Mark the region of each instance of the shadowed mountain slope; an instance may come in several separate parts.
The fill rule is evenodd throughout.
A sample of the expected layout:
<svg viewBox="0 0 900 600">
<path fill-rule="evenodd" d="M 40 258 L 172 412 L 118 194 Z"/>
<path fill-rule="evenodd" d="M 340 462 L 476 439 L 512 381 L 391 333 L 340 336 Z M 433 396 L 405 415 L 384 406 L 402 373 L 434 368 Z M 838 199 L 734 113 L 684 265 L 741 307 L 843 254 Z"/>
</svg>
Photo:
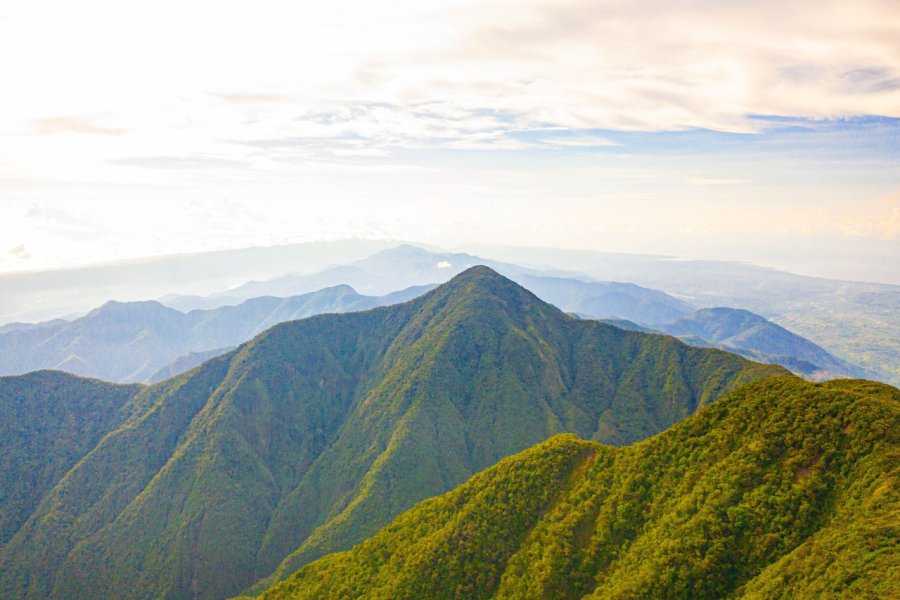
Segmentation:
<svg viewBox="0 0 900 600">
<path fill-rule="evenodd" d="M 801 597 L 896 598 L 900 587 L 900 556 L 896 553 L 900 526 L 900 433 L 900 390 L 859 379 L 812 384 L 788 375 L 751 382 L 657 437 L 632 446 L 617 449 L 564 434 L 502 461 L 448 494 L 420 503 L 353 550 L 321 558 L 262 595 L 265 600 L 353 598 L 390 599 L 449 598 L 797 598 Z"/>
<path fill-rule="evenodd" d="M 44 496 L 37 508 L 0 551 L 0 596 L 35 598 L 152 597 L 219 598 L 230 596 L 276 570 L 272 581 L 321 556 L 362 541 L 416 502 L 448 490 L 500 459 L 563 431 L 615 444 L 630 443 L 663 430 L 745 381 L 784 371 L 717 350 L 688 347 L 672 337 L 625 331 L 596 322 L 573 319 L 486 267 L 474 267 L 427 294 L 408 303 L 356 313 L 324 315 L 277 325 L 234 351 L 211 360 L 185 374 L 143 389 L 131 400 L 128 420 L 107 435 Z"/>
</svg>

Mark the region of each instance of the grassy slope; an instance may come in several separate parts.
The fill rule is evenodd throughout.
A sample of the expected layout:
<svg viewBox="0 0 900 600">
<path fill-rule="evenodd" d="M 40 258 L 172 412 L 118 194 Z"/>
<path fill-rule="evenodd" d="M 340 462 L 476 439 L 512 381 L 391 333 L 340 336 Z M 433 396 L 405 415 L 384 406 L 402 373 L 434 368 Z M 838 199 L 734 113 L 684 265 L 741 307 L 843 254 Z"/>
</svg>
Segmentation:
<svg viewBox="0 0 900 600">
<path fill-rule="evenodd" d="M 266 600 L 305 598 L 547 598 L 847 597 L 892 598 L 900 591 L 898 476 L 900 472 L 900 391 L 887 386 L 853 379 L 814 385 L 788 375 L 752 382 L 662 434 L 627 448 L 614 448 L 561 435 L 507 459 L 445 495 L 421 503 L 351 551 L 331 555 L 309 565 L 263 595 Z"/>
</svg>

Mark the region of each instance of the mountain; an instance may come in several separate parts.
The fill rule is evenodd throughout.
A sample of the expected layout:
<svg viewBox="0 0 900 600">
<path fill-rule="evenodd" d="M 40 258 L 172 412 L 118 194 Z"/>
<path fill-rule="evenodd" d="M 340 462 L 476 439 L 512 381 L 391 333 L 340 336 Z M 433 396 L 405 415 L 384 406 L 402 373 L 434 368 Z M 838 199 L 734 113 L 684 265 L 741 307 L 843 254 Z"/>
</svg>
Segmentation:
<svg viewBox="0 0 900 600">
<path fill-rule="evenodd" d="M 40 499 L 108 433 L 121 426 L 128 416 L 127 403 L 142 387 L 137 385 L 121 386 L 95 380 L 84 379 L 60 372 L 42 371 L 18 377 L 0 378 L 0 548 L 17 531 L 37 506 Z"/>
<path fill-rule="evenodd" d="M 212 309 L 194 310 L 186 315 L 166 308 L 157 302 L 109 303 L 72 322 L 58 321 L 33 325 L 15 324 L 0 332 L 0 375 L 18 374 L 39 369 L 52 368 L 120 382 L 157 382 L 199 365 L 204 360 L 223 353 L 276 323 L 320 313 L 360 310 L 409 300 L 434 288 L 435 284 L 414 285 L 379 297 L 361 295 L 345 283 L 288 298 L 264 296 Z M 679 337 L 690 344 L 725 349 L 758 361 L 779 364 L 803 376 L 820 380 L 836 376 L 873 377 L 877 375 L 835 358 L 824 349 L 752 313 L 738 309 L 718 308 L 693 312 L 691 305 L 661 292 L 625 283 L 587 281 L 576 278 L 540 275 L 514 265 L 499 263 L 494 265 L 525 288 L 567 312 L 607 321 L 634 329 L 634 323 Z M 432 252 L 411 246 L 399 246 L 348 266 L 333 267 L 315 275 L 290 275 L 267 282 L 253 283 L 229 292 L 228 300 L 237 302 L 238 295 L 251 292 L 281 294 L 349 279 L 355 284 L 385 289 L 392 285 L 445 278 L 480 259 L 470 255 Z M 214 304 L 215 297 L 190 301 L 182 297 L 177 305 Z"/>
<path fill-rule="evenodd" d="M 472 251 L 495 260 L 573 270 L 595 279 L 629 281 L 682 298 L 698 307 L 728 306 L 752 311 L 823 347 L 840 359 L 875 373 L 878 379 L 896 386 L 900 384 L 900 285 L 847 281 L 806 276 L 739 262 L 702 260 L 681 260 L 674 257 L 541 248 L 526 248 L 491 246 L 474 246 Z"/>
<path fill-rule="evenodd" d="M 408 286 L 427 281 L 443 281 L 474 264 L 487 264 L 544 300 L 564 310 L 587 318 L 626 321 L 677 336 L 692 344 L 720 348 L 739 353 L 754 360 L 779 364 L 798 374 L 818 380 L 841 376 L 888 379 L 883 374 L 860 368 L 836 357 L 823 348 L 749 311 L 719 307 L 697 311 L 690 303 L 662 292 L 627 283 L 593 281 L 578 272 L 556 271 L 552 274 L 507 263 L 488 261 L 466 253 L 441 253 L 406 245 L 385 250 L 349 265 L 327 269 L 315 275 L 289 274 L 267 282 L 256 282 L 225 292 L 224 299 L 254 293 L 284 294 L 342 281 L 379 293 L 389 281 Z"/>
<path fill-rule="evenodd" d="M 396 242 L 366 240 L 343 240 L 194 253 L 189 253 L 118 261 L 105 264 L 52 270 L 15 273 L 0 273 L 0 322 L 45 320 L 75 314 L 82 314 L 112 298 L 127 301 L 155 298 L 164 294 L 204 295 L 257 278 L 270 278 L 298 268 L 312 273 L 333 264 L 357 260 L 380 250 L 394 246 Z"/>
<path fill-rule="evenodd" d="M 409 245 L 400 245 L 346 265 L 334 266 L 313 274 L 292 273 L 264 281 L 253 281 L 208 298 L 194 300 L 194 305 L 208 306 L 218 298 L 224 304 L 261 295 L 289 296 L 340 284 L 348 284 L 366 294 L 385 295 L 396 289 L 439 284 L 476 265 L 486 265 L 524 287 L 542 299 L 568 312 L 584 314 L 593 318 L 620 318 L 649 324 L 672 321 L 693 311 L 695 307 L 684 301 L 661 292 L 627 283 L 593 281 L 579 272 L 530 269 L 511 264 L 487 260 L 465 253 L 435 252 Z"/>
<path fill-rule="evenodd" d="M 361 310 L 408 300 L 434 288 L 435 284 L 478 262 L 477 257 L 459 254 L 440 254 L 410 246 L 402 246 L 377 254 L 355 264 L 330 268 L 315 275 L 290 275 L 262 283 L 252 282 L 228 292 L 224 303 L 216 308 L 196 309 L 185 314 L 156 301 L 128 302 L 109 302 L 78 319 L 35 324 L 14 324 L 0 331 L 0 375 L 15 375 L 41 369 L 55 369 L 116 382 L 151 382 L 175 374 L 248 339 L 276 323 L 322 313 Z M 655 322 L 672 320 L 688 313 L 691 306 L 664 294 L 628 284 L 592 282 L 532 275 L 514 265 L 501 265 L 504 270 L 517 275 L 521 283 L 546 300 L 569 312 L 585 312 L 594 317 L 615 317 Z M 177 306 L 209 305 L 214 299 L 171 298 Z M 360 296 L 347 282 L 384 294 L 380 296 Z M 252 293 L 268 294 L 243 300 Z"/>
<path fill-rule="evenodd" d="M 503 461 L 445 495 L 420 503 L 351 551 L 330 555 L 309 565 L 261 596 L 264 600 L 351 598 L 749 598 L 896 598 L 900 583 L 897 541 L 900 537 L 900 497 L 896 486 L 900 468 L 900 390 L 868 381 L 841 380 L 813 385 L 790 375 L 752 381 L 667 431 L 647 441 L 624 448 L 609 447 L 568 435 L 558 436 Z"/>
<path fill-rule="evenodd" d="M 27 328 L 17 328 L 0 334 L 0 375 L 13 375 L 41 369 L 58 369 L 80 375 L 120 382 L 156 381 L 194 367 L 207 358 L 220 354 L 277 323 L 321 313 L 362 310 L 409 298 L 424 292 L 419 288 L 401 291 L 382 298 L 358 295 L 350 286 L 343 285 L 289 298 L 261 297 L 246 301 L 237 306 L 227 306 L 209 310 L 198 310 L 185 314 L 153 301 L 123 303 L 109 302 L 74 321 L 60 321 Z"/>
<path fill-rule="evenodd" d="M 532 274 L 597 281 L 622 281 L 664 292 L 690 304 L 693 308 L 726 306 L 751 310 L 828 350 L 840 359 L 865 368 L 882 380 L 900 386 L 900 286 L 810 277 L 733 261 L 685 260 L 672 257 L 545 248 L 471 246 L 466 251 L 481 258 L 475 262 L 488 265 L 509 276 L 499 265 L 512 263 L 528 266 Z M 0 274 L 0 322 L 47 319 L 82 313 L 110 299 L 131 300 L 165 297 L 163 304 L 181 310 L 205 309 L 237 304 L 246 299 L 268 293 L 250 294 L 242 298 L 204 296 L 251 280 L 264 281 L 291 271 L 317 273 L 331 265 L 352 263 L 378 251 L 395 247 L 397 242 L 348 240 L 167 256 L 72 269 L 28 273 Z M 376 294 L 348 280 L 340 279 L 281 295 L 296 295 L 339 284 L 350 284 L 363 294 Z M 456 272 L 418 282 L 429 284 L 444 282 Z M 405 287 L 398 282 L 383 292 Z M 467 256 L 465 252 L 437 253 Z"/>
<path fill-rule="evenodd" d="M 354 546 L 420 500 L 449 490 L 480 470 L 557 433 L 569 432 L 608 443 L 625 444 L 656 434 L 744 382 L 784 370 L 717 350 L 690 347 L 671 337 L 626 331 L 597 322 L 572 318 L 489 269 L 478 266 L 411 302 L 362 312 L 323 315 L 276 325 L 247 343 L 178 377 L 141 389 L 129 402 L 128 419 L 108 434 L 52 487 L 0 552 L 0 598 L 224 598 L 275 572 L 271 582 L 326 554 Z"/>
<path fill-rule="evenodd" d="M 159 368 L 147 379 L 147 383 L 157 383 L 173 377 L 192 369 L 211 359 L 232 351 L 237 347 L 230 346 L 199 352 L 190 352 Z"/>
<path fill-rule="evenodd" d="M 872 377 L 870 373 L 835 357 L 819 346 L 750 311 L 723 307 L 718 307 L 699 310 L 687 316 L 670 323 L 654 325 L 655 329 L 680 338 L 685 342 L 703 345 L 709 343 L 758 361 L 779 364 L 801 375 L 820 381 L 836 377 Z"/>
<path fill-rule="evenodd" d="M 695 310 L 690 304 L 662 292 L 627 283 L 586 281 L 580 279 L 519 274 L 510 277 L 515 281 L 541 298 L 569 312 L 600 319 L 619 319 L 651 325 L 677 319 Z"/>
<path fill-rule="evenodd" d="M 21 331 L 45 327 L 50 327 L 64 323 L 65 319 L 55 319 L 36 323 L 28 323 L 16 322 L 10 323 L 0 326 L 0 334 L 16 331 Z"/>
</svg>

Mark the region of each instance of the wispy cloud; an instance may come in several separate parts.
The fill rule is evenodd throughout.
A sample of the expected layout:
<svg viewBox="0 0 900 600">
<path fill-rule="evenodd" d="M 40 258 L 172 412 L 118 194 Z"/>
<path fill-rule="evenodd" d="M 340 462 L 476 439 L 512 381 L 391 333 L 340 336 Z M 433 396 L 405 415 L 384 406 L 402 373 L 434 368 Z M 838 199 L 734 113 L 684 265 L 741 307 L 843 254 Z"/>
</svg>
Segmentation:
<svg viewBox="0 0 900 600">
<path fill-rule="evenodd" d="M 285 94 L 257 92 L 218 92 L 211 94 L 212 96 L 230 103 L 241 104 L 280 103 L 291 101 L 291 97 Z"/>
<path fill-rule="evenodd" d="M 391 96 L 401 106 L 407 99 L 440 96 L 450 104 L 505 112 L 516 116 L 519 127 L 541 123 L 577 129 L 592 128 L 655 131 L 699 127 L 722 131 L 757 131 L 760 124 L 747 118 L 751 114 L 774 114 L 823 118 L 860 114 L 900 115 L 900 54 L 897 42 L 900 32 L 891 3 L 878 1 L 850 2 L 793 2 L 789 8 L 778 2 L 667 3 L 656 0 L 578 0 L 566 2 L 492 2 L 464 16 L 460 37 L 436 52 L 371 63 L 364 70 L 378 72 L 378 78 L 358 80 L 357 92 Z"/>
<path fill-rule="evenodd" d="M 692 186 L 727 186 L 742 185 L 750 183 L 751 180 L 739 178 L 712 178 L 696 177 L 686 179 L 685 184 Z"/>
<path fill-rule="evenodd" d="M 8 250 L 7 254 L 12 257 L 21 260 L 26 260 L 32 257 L 31 256 L 26 247 L 25 244 L 20 244 Z"/>
<path fill-rule="evenodd" d="M 605 137 L 587 134 L 576 134 L 572 135 L 558 135 L 541 138 L 541 143 L 546 145 L 562 147 L 587 148 L 607 147 L 620 146 L 621 144 Z"/>
<path fill-rule="evenodd" d="M 105 127 L 98 125 L 86 118 L 58 116 L 34 120 L 34 125 L 38 133 L 42 135 L 51 135 L 65 133 L 72 133 L 98 135 L 120 135 L 125 131 L 120 128 Z"/>
<path fill-rule="evenodd" d="M 157 156 L 153 157 L 139 157 L 114 160 L 113 163 L 124 166 L 138 167 L 156 169 L 190 170 L 197 169 L 222 169 L 249 168 L 249 163 L 233 160 L 212 157 L 198 156 Z"/>
</svg>

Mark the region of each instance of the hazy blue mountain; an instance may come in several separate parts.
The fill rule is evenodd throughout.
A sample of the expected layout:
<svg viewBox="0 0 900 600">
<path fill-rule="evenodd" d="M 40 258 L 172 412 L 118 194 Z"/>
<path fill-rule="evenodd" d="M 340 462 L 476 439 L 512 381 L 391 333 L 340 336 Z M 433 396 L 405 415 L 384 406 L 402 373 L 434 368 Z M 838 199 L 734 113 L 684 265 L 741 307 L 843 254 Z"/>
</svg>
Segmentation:
<svg viewBox="0 0 900 600">
<path fill-rule="evenodd" d="M 66 319 L 54 319 L 52 320 L 33 323 L 13 322 L 0 326 L 0 334 L 15 331 L 21 331 L 54 326 L 66 322 Z"/>
<path fill-rule="evenodd" d="M 667 322 L 689 313 L 695 308 L 686 302 L 658 291 L 631 284 L 593 281 L 578 272 L 553 270 L 539 271 L 511 264 L 492 261 L 464 253 L 434 252 L 408 244 L 378 252 L 374 255 L 347 265 L 335 266 L 314 274 L 293 273 L 265 281 L 253 281 L 201 301 L 208 302 L 220 299 L 223 303 L 259 295 L 283 296 L 302 293 L 329 285 L 348 284 L 363 293 L 382 295 L 396 289 L 440 284 L 474 265 L 485 265 L 518 283 L 544 300 L 566 311 L 596 318 L 616 317 L 646 323 Z"/>
<path fill-rule="evenodd" d="M 600 319 L 614 318 L 651 325 L 676 319 L 689 313 L 694 309 L 690 304 L 661 292 L 626 283 L 584 281 L 579 279 L 530 275 L 526 274 L 514 274 L 509 277 L 546 301 L 558 306 L 565 311 Z"/>
<path fill-rule="evenodd" d="M 818 381 L 841 377 L 867 378 L 874 379 L 876 374 L 838 359 L 819 346 L 749 311 L 724 307 L 699 310 L 673 322 L 646 326 L 622 319 L 599 319 L 605 323 L 628 330 L 670 334 L 684 342 L 699 347 L 717 348 L 736 353 L 756 361 L 780 365 L 807 379 Z M 590 318 L 581 313 L 580 318 Z"/>
<path fill-rule="evenodd" d="M 837 358 L 821 347 L 749 311 L 725 308 L 696 312 L 691 304 L 662 292 L 628 283 L 592 281 L 577 273 L 555 271 L 569 276 L 552 275 L 506 263 L 486 261 L 489 266 L 566 312 L 600 320 L 617 319 L 632 322 L 626 328 L 645 327 L 675 335 L 694 345 L 723 348 L 760 361 L 780 364 L 799 374 L 818 380 L 837 376 L 878 377 L 878 373 L 863 369 Z M 390 280 L 407 285 L 430 280 L 442 281 L 484 259 L 466 253 L 440 253 L 405 245 L 386 250 L 347 266 L 327 270 L 315 276 L 288 275 L 269 282 L 258 282 L 229 291 L 229 295 L 265 291 L 269 284 L 284 292 L 346 277 L 354 285 L 378 289 Z"/>
<path fill-rule="evenodd" d="M 655 329 L 680 338 L 688 343 L 702 345 L 707 342 L 763 362 L 780 364 L 799 374 L 818 380 L 840 377 L 872 377 L 870 373 L 835 357 L 819 346 L 750 311 L 723 307 L 717 307 L 699 310 L 674 322 L 655 325 Z"/>
<path fill-rule="evenodd" d="M 43 495 L 30 515 L 0 550 L 0 598 L 224 598 L 275 571 L 274 580 L 327 553 L 345 549 L 362 540 L 420 500 L 448 490 L 500 459 L 562 431 L 620 445 L 655 434 L 743 383 L 785 370 L 720 351 L 687 346 L 673 337 L 626 331 L 594 321 L 572 318 L 507 279 L 483 267 L 471 269 L 411 302 L 359 312 L 323 315 L 279 324 L 231 352 L 208 361 L 194 370 L 152 386 L 144 386 L 123 405 L 124 423 L 105 435 Z M 15 397 L 45 398 L 40 379 Z M 75 411 L 70 427 L 83 427 Z"/>
<path fill-rule="evenodd" d="M 234 350 L 236 346 L 230 346 L 199 352 L 190 352 L 157 369 L 151 376 L 147 378 L 147 383 L 158 383 L 194 368 L 211 359 Z"/>
<path fill-rule="evenodd" d="M 217 296 L 213 297 L 193 295 L 171 294 L 167 294 L 156 299 L 164 305 L 182 312 L 189 312 L 195 310 L 209 310 L 225 306 L 234 306 L 241 303 L 243 299 L 224 296 Z"/>
<path fill-rule="evenodd" d="M 403 290 L 384 298 L 361 296 L 346 284 L 288 298 L 262 297 L 246 301 L 237 306 L 227 306 L 209 310 L 196 310 L 186 314 L 153 301 L 123 303 L 109 302 L 78 319 L 13 330 L 0 334 L 0 375 L 13 375 L 41 369 L 57 369 L 80 375 L 120 382 L 159 380 L 200 364 L 202 360 L 222 353 L 280 322 L 328 312 L 343 312 L 373 308 L 388 302 L 400 301 L 424 293 L 424 289 Z"/>
<path fill-rule="evenodd" d="M 191 368 L 279 322 L 320 313 L 359 310 L 407 300 L 430 290 L 437 284 L 418 284 L 380 297 L 362 296 L 344 283 L 315 292 L 285 298 L 266 296 L 250 299 L 238 305 L 192 311 L 185 316 L 162 307 L 159 303 L 111 303 L 71 323 L 39 324 L 0 334 L 0 357 L 10 357 L 0 368 L 0 374 L 15 374 L 43 368 L 55 368 L 116 381 L 157 381 Z M 541 274 L 513 265 L 493 262 L 495 268 L 546 301 L 567 312 L 590 318 L 623 320 L 675 335 L 694 345 L 723 348 L 760 361 L 778 363 L 799 374 L 816 379 L 838 376 L 878 376 L 831 356 L 827 351 L 750 312 L 724 308 L 692 314 L 693 306 L 664 293 L 631 284 L 604 282 Z M 266 282 L 252 282 L 219 297 L 233 302 L 244 293 L 266 292 L 284 293 L 348 279 L 354 284 L 378 290 L 397 285 L 448 277 L 481 259 L 467 254 L 437 253 L 407 245 L 383 251 L 351 265 L 330 268 L 315 275 L 289 275 Z M 215 297 L 186 303 L 202 304 L 201 300 L 216 301 Z"/>
<path fill-rule="evenodd" d="M 359 259 L 385 248 L 395 246 L 396 242 L 364 240 L 344 240 L 183 254 L 128 260 L 94 266 L 34 272 L 0 274 L 0 322 L 44 320 L 83 313 L 109 300 L 132 301 L 158 297 L 168 294 L 205 295 L 254 279 L 266 279 L 291 271 L 317 272 L 331 264 L 343 263 Z"/>
<path fill-rule="evenodd" d="M 609 319 L 596 319 L 601 322 L 622 329 L 647 333 L 661 333 L 660 331 L 623 319 L 607 318 Z M 580 315 L 576 313 L 577 318 L 591 318 L 584 315 Z"/>
<path fill-rule="evenodd" d="M 514 263 L 528 266 L 533 274 L 589 280 L 629 282 L 665 292 L 698 308 L 724 306 L 748 309 L 814 342 L 842 360 L 861 366 L 884 380 L 900 384 L 900 286 L 809 277 L 738 262 L 683 260 L 660 256 L 538 248 L 518 248 L 495 246 L 472 246 L 472 254 L 437 252 L 461 258 L 475 254 L 483 258 L 477 262 L 490 265 L 509 276 L 498 265 Z M 166 297 L 163 303 L 182 310 L 234 305 L 260 292 L 239 298 L 225 295 L 214 298 L 203 296 L 254 280 L 262 282 L 289 272 L 316 273 L 334 264 L 348 264 L 381 250 L 396 246 L 396 242 L 352 240 L 170 256 L 89 267 L 45 272 L 0 275 L 0 323 L 53 318 L 82 313 L 110 299 L 129 300 Z M 279 295 L 294 295 L 352 281 L 337 278 Z M 387 293 L 405 286 L 398 282 L 377 293 L 356 285 L 361 294 Z M 404 285 L 439 283 L 455 273 L 448 272 L 442 278 L 422 280 Z M 424 274 L 438 270 L 435 263 L 426 267 Z"/>
<path fill-rule="evenodd" d="M 627 281 L 663 291 L 702 307 L 725 306 L 750 310 L 788 329 L 822 347 L 840 359 L 862 367 L 882 380 L 896 385 L 900 384 L 900 286 L 812 277 L 733 261 L 681 260 L 672 257 L 541 248 L 524 248 L 493 246 L 472 246 L 478 254 L 498 260 L 575 270 L 597 279 Z"/>
</svg>

